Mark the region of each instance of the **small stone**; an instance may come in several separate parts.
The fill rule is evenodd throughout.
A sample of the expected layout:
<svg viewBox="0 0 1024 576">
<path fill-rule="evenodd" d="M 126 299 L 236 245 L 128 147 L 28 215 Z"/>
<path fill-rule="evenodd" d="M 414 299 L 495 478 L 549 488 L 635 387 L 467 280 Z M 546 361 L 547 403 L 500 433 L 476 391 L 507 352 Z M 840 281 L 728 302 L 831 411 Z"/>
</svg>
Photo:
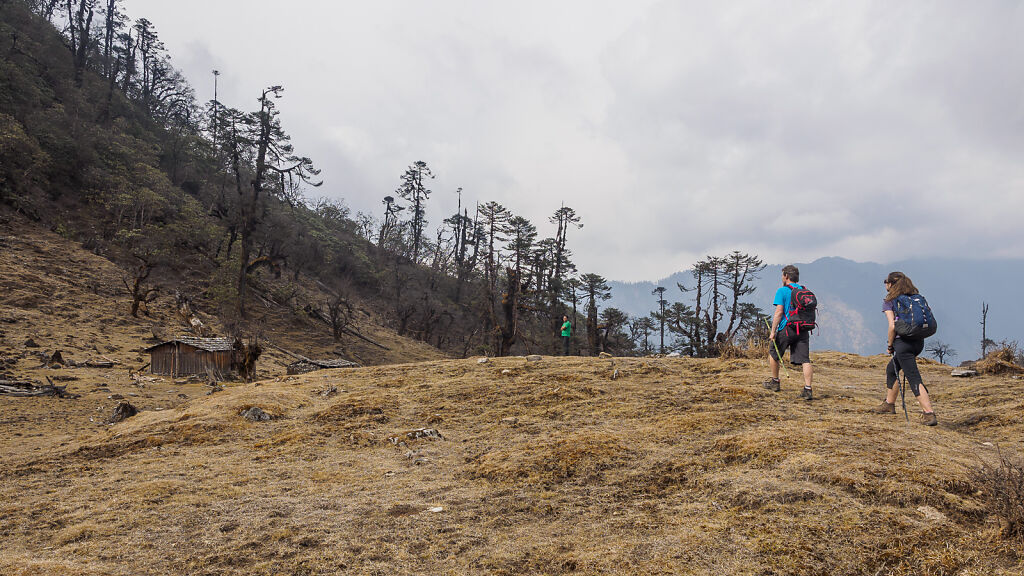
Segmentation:
<svg viewBox="0 0 1024 576">
<path fill-rule="evenodd" d="M 124 396 L 120 394 L 113 394 L 108 396 L 108 399 L 117 400 L 123 400 Z"/>
<path fill-rule="evenodd" d="M 966 378 L 970 377 L 977 376 L 977 371 L 972 369 L 965 368 L 958 369 L 952 370 L 950 375 L 953 377 L 959 377 Z"/>
<path fill-rule="evenodd" d="M 992 442 L 983 442 L 981 443 L 983 446 L 987 446 L 990 447 L 994 445 Z"/>
<path fill-rule="evenodd" d="M 613 357 L 610 353 L 605 352 L 601 352 L 599 355 L 600 358 L 605 359 L 609 359 Z"/>
<path fill-rule="evenodd" d="M 936 522 L 942 522 L 946 521 L 946 516 L 940 512 L 936 509 L 930 506 L 921 506 L 916 509 L 924 515 L 926 519 Z"/>
<path fill-rule="evenodd" d="M 247 420 L 255 422 L 262 421 L 268 421 L 272 419 L 272 416 L 264 411 L 260 408 L 255 406 L 241 412 L 240 415 Z"/>
<path fill-rule="evenodd" d="M 24 347 L 29 348 L 38 348 L 40 344 L 36 343 L 31 337 L 25 341 L 24 346 Z"/>
<path fill-rule="evenodd" d="M 529 355 L 525 357 L 528 362 L 537 362 L 542 360 L 542 356 L 538 355 Z"/>
<path fill-rule="evenodd" d="M 616 380 L 619 376 L 619 370 L 617 369 L 615 369 L 612 374 L 611 378 L 612 380 Z"/>
<path fill-rule="evenodd" d="M 508 375 L 512 374 L 512 371 L 509 369 L 503 369 L 501 372 L 502 375 Z"/>
<path fill-rule="evenodd" d="M 489 362 L 489 359 L 486 357 L 484 357 L 477 360 L 478 365 L 479 364 L 485 364 Z"/>
<path fill-rule="evenodd" d="M 438 513 L 443 512 L 443 507 L 437 506 L 439 507 L 432 507 L 427 510 L 428 512 L 433 513 Z"/>
</svg>

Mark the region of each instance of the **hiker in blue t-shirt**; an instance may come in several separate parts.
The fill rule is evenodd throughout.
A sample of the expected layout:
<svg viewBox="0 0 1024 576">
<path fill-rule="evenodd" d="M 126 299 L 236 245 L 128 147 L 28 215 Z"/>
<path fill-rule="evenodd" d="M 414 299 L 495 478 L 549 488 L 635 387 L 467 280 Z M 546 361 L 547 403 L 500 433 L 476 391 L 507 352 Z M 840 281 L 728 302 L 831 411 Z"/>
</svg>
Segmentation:
<svg viewBox="0 0 1024 576">
<path fill-rule="evenodd" d="M 774 311 L 771 328 L 770 337 L 773 341 L 769 345 L 769 361 L 773 376 L 763 383 L 764 387 L 777 393 L 780 389 L 779 370 L 780 372 L 780 354 L 784 354 L 788 348 L 790 355 L 790 364 L 801 365 L 805 384 L 799 397 L 809 401 L 813 398 L 812 389 L 813 368 L 809 356 L 809 330 L 800 332 L 787 325 L 793 291 L 804 289 L 799 283 L 799 269 L 793 265 L 787 265 L 782 270 L 782 286 L 777 290 L 773 301 Z"/>
</svg>

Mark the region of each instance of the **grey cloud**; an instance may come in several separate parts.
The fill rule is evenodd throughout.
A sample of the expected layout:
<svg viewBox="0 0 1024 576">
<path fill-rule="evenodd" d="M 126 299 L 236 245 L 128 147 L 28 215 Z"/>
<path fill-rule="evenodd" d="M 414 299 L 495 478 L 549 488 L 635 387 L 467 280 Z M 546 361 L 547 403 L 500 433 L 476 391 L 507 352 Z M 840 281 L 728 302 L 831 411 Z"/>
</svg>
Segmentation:
<svg viewBox="0 0 1024 576">
<path fill-rule="evenodd" d="M 464 187 L 466 201 L 495 199 L 547 230 L 547 216 L 563 201 L 577 209 L 586 224 L 570 241 L 581 269 L 624 280 L 662 277 L 706 254 L 744 248 L 777 263 L 832 255 L 880 261 L 941 254 L 973 257 L 1021 254 L 1024 238 L 1017 224 L 1024 199 L 1024 52 L 1017 47 L 1024 30 L 1024 12 L 1013 2 L 641 2 L 522 2 L 503 4 L 458 1 L 373 3 L 297 1 L 285 12 L 277 2 L 255 0 L 242 12 L 223 3 L 130 1 L 129 10 L 151 18 L 202 97 L 207 97 L 210 66 L 222 67 L 222 101 L 237 107 L 252 105 L 260 85 L 284 83 L 283 119 L 298 148 L 324 168 L 325 192 L 343 196 L 351 207 L 377 213 L 381 197 L 395 189 L 400 174 L 413 160 L 427 160 L 437 175 L 428 218 L 436 225 L 455 208 L 455 188 Z M 268 40 L 252 32 L 270 27 L 277 33 Z"/>
</svg>

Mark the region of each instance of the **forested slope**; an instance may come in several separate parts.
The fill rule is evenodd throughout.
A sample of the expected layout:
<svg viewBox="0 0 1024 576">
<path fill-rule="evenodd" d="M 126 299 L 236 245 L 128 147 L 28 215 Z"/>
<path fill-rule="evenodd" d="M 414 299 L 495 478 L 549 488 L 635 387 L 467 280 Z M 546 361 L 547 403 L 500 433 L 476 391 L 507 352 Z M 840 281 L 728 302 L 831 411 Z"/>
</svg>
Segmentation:
<svg viewBox="0 0 1024 576">
<path fill-rule="evenodd" d="M 270 86 L 258 95 L 258 110 L 239 110 L 217 101 L 200 104 L 162 46 L 154 23 L 142 18 L 131 23 L 121 12 L 121 2 L 76 0 L 66 3 L 13 1 L 0 4 L 0 36 L 8 40 L 0 48 L 0 204 L 119 264 L 133 277 L 127 284 L 137 306 L 154 287 L 177 292 L 240 332 L 258 332 L 262 315 L 254 306 L 269 300 L 322 320 L 343 339 L 357 309 L 396 332 L 455 355 L 553 351 L 557 346 L 555 328 L 564 312 L 580 319 L 579 350 L 594 353 L 601 348 L 627 350 L 633 347 L 622 331 L 624 318 L 599 319 L 597 305 L 608 293 L 602 277 L 577 273 L 568 246 L 569 231 L 582 225 L 572 208 L 553 207 L 554 237 L 538 239 L 537 226 L 495 202 L 477 202 L 442 220 L 433 231 L 428 226 L 430 168 L 422 161 L 412 162 L 391 196 L 385 197 L 383 218 L 350 214 L 342 200 L 314 197 L 319 183 L 316 163 L 293 148 L 274 103 L 284 94 L 281 86 Z"/>
</svg>

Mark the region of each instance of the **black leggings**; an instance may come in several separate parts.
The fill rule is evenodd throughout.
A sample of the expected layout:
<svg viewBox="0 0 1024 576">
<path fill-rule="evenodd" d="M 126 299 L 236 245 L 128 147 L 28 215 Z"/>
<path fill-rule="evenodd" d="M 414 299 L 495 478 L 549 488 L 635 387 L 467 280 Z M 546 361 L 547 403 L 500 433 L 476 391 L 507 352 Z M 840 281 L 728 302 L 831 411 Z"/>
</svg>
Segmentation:
<svg viewBox="0 0 1024 576">
<path fill-rule="evenodd" d="M 908 382 L 915 397 L 920 395 L 919 388 L 922 384 L 922 379 L 915 358 L 924 350 L 924 339 L 908 339 L 896 338 L 893 345 L 894 351 L 894 357 L 886 367 L 886 384 L 888 389 L 892 389 L 898 379 L 897 374 L 901 368 Z"/>
</svg>

